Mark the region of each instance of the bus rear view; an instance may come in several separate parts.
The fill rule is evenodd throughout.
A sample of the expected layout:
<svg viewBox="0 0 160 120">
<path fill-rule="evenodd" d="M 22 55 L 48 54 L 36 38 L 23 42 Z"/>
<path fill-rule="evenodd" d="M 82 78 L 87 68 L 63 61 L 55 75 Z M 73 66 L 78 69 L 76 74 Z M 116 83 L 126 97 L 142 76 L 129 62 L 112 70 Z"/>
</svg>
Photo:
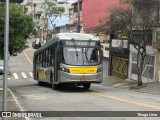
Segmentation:
<svg viewBox="0 0 160 120">
<path fill-rule="evenodd" d="M 98 38 L 93 36 L 93 35 L 88 34 L 74 33 L 59 33 L 53 38 L 49 41 L 39 50 L 35 52 L 35 59 L 41 58 L 36 56 L 40 53 L 44 54 L 44 58 L 48 57 L 47 62 L 51 64 L 46 67 L 43 66 L 43 60 L 42 61 L 42 66 L 40 67 L 39 67 L 35 65 L 33 66 L 37 68 L 36 69 L 34 68 L 35 77 L 33 77 L 41 83 L 45 82 L 49 82 L 52 86 L 53 89 L 59 89 L 62 85 L 67 83 L 68 84 L 83 85 L 84 89 L 89 89 L 91 85 L 91 83 L 101 83 L 103 78 L 102 71 L 102 54 L 100 42 Z M 43 51 L 48 50 L 47 54 Z M 45 74 L 48 73 L 50 74 Z"/>
</svg>

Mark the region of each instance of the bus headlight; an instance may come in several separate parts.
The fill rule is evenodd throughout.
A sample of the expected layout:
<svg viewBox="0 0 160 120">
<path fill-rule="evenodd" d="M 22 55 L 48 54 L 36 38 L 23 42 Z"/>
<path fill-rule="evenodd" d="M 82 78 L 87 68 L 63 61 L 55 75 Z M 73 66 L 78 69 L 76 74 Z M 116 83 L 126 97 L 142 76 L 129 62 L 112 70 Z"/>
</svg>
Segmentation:
<svg viewBox="0 0 160 120">
<path fill-rule="evenodd" d="M 69 69 L 64 67 L 60 66 L 60 70 L 61 70 L 65 72 L 70 73 Z"/>
</svg>

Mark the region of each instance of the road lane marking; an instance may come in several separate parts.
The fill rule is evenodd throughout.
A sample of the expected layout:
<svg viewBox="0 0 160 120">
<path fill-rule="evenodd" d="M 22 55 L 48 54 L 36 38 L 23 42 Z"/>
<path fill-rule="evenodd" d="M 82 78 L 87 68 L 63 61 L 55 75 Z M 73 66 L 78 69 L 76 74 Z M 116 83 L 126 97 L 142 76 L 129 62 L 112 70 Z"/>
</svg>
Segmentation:
<svg viewBox="0 0 160 120">
<path fill-rule="evenodd" d="M 33 77 L 33 73 L 31 72 L 29 72 L 30 76 Z"/>
<path fill-rule="evenodd" d="M 15 79 L 19 79 L 18 75 L 16 74 L 18 73 L 13 73 L 13 75 Z"/>
<path fill-rule="evenodd" d="M 23 52 L 28 61 L 32 66 L 33 64 L 31 60 L 28 56 L 26 52 L 25 51 Z"/>
<path fill-rule="evenodd" d="M 21 72 L 21 73 L 23 77 L 23 78 L 27 78 L 26 74 L 23 72 Z"/>
<path fill-rule="evenodd" d="M 160 107 L 159 106 L 155 106 L 153 105 L 140 102 L 138 102 L 134 101 L 121 98 L 118 97 L 105 94 L 103 94 L 96 92 L 91 92 L 89 93 L 97 96 L 100 96 L 106 98 L 108 98 L 114 100 L 123 102 L 132 104 L 136 105 L 150 108 L 158 110 L 160 110 Z"/>
</svg>

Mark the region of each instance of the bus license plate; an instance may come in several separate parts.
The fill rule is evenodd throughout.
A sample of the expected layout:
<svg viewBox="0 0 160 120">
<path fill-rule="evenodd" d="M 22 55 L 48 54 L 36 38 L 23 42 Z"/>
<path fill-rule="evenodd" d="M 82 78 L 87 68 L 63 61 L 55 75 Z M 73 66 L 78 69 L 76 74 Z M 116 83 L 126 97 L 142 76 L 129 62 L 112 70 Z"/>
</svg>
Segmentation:
<svg viewBox="0 0 160 120">
<path fill-rule="evenodd" d="M 80 78 L 80 81 L 88 81 L 88 79 L 83 77 L 84 78 Z"/>
<path fill-rule="evenodd" d="M 97 72 L 97 68 L 95 67 L 93 68 L 69 68 L 71 74 L 96 74 Z"/>
</svg>

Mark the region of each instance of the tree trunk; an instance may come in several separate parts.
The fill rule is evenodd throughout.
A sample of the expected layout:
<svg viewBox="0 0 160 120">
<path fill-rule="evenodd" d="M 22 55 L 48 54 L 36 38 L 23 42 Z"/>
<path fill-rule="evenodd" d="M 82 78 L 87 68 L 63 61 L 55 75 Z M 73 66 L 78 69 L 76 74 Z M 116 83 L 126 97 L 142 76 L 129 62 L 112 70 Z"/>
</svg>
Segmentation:
<svg viewBox="0 0 160 120">
<path fill-rule="evenodd" d="M 142 80 L 142 68 L 140 66 L 138 69 L 138 84 L 137 82 L 138 86 L 142 86 L 143 85 Z"/>
<path fill-rule="evenodd" d="M 143 85 L 142 80 L 143 74 L 142 76 L 143 71 L 143 67 L 146 54 L 146 50 L 141 51 L 143 52 L 138 51 L 137 59 L 138 71 L 138 86 L 142 86 Z"/>
<path fill-rule="evenodd" d="M 140 50 L 139 50 L 137 55 L 137 59 L 138 71 L 138 81 L 137 85 L 140 86 L 142 86 L 142 69 L 144 68 L 141 67 L 142 63 L 142 57 L 140 53 Z"/>
</svg>

